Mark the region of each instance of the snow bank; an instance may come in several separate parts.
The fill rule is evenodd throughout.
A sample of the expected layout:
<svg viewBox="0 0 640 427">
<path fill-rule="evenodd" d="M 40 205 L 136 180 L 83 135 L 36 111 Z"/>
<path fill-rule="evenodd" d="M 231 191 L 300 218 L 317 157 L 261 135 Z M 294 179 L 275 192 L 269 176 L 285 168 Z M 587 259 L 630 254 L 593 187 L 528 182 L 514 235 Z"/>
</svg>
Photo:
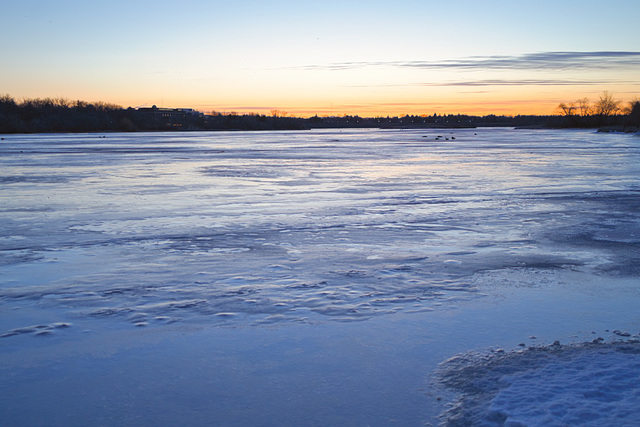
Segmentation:
<svg viewBox="0 0 640 427">
<path fill-rule="evenodd" d="M 452 358 L 441 365 L 438 380 L 444 386 L 462 394 L 443 415 L 444 425 L 517 426 L 565 426 L 570 425 L 593 426 L 635 426 L 640 418 L 640 347 L 640 341 L 636 340 L 605 343 L 597 339 L 592 342 L 574 345 L 561 345 L 557 342 L 552 345 L 511 352 L 495 351 L 486 354 L 470 353 Z"/>
</svg>

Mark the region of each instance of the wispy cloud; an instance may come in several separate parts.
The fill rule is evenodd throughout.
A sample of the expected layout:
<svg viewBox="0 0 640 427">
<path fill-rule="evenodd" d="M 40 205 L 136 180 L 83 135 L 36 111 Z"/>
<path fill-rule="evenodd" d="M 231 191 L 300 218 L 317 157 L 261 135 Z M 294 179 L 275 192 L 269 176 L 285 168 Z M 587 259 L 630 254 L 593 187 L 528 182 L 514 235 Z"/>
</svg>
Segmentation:
<svg viewBox="0 0 640 427">
<path fill-rule="evenodd" d="M 308 65 L 295 68 L 309 70 L 346 70 L 370 67 L 382 67 L 413 68 L 435 70 L 449 70 L 453 69 L 464 70 L 551 70 L 555 71 L 572 70 L 602 69 L 640 67 L 640 52 L 630 51 L 595 51 L 593 52 L 546 52 L 532 53 L 514 56 L 473 56 L 465 58 L 434 61 L 377 61 L 347 62 L 319 65 Z"/>
<path fill-rule="evenodd" d="M 487 80 L 464 81 L 433 83 L 421 83 L 418 85 L 427 86 L 464 86 L 468 87 L 487 86 L 568 86 L 597 85 L 613 83 L 611 81 L 599 80 L 559 80 L 553 79 L 545 80 L 535 79 L 513 80 L 489 79 Z"/>
<path fill-rule="evenodd" d="M 486 79 L 484 80 L 454 81 L 437 82 L 392 84 L 368 85 L 357 85 L 349 87 L 396 87 L 417 86 L 440 87 L 479 87 L 502 86 L 582 86 L 612 84 L 626 84 L 635 82 L 612 80 L 573 80 L 551 79 Z"/>
</svg>

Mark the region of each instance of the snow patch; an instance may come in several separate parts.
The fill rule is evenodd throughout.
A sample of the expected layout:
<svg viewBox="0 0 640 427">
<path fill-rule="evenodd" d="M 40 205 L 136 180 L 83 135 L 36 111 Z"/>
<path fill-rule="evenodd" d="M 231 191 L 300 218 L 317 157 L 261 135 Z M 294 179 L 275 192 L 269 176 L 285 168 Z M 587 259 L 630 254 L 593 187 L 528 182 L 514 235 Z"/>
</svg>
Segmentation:
<svg viewBox="0 0 640 427">
<path fill-rule="evenodd" d="M 570 345 L 561 345 L 557 342 L 551 345 L 510 352 L 496 351 L 483 354 L 473 352 L 455 357 L 441 364 L 438 374 L 438 383 L 461 394 L 443 415 L 443 425 L 457 426 L 465 425 L 500 426 L 563 426 L 572 425 L 593 426 L 616 425 L 633 425 L 640 417 L 640 341 L 634 340 L 603 343 L 601 339 L 596 339 L 592 342 Z"/>
</svg>

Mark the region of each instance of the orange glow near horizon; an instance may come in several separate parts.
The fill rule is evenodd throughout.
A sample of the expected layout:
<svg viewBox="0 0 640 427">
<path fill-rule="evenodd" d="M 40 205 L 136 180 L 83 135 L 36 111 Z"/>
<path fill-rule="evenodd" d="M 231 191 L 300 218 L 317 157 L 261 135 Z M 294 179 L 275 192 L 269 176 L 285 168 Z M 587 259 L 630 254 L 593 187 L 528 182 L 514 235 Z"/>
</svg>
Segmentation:
<svg viewBox="0 0 640 427">
<path fill-rule="evenodd" d="M 335 93 L 335 100 L 330 99 L 330 94 L 323 97 L 318 95 L 317 91 L 309 91 L 308 99 L 302 100 L 302 91 L 293 96 L 260 93 L 259 88 L 254 88 L 257 93 L 254 97 L 241 91 L 236 95 L 226 92 L 216 100 L 202 95 L 196 98 L 173 91 L 165 96 L 149 98 L 140 93 L 96 93 L 88 97 L 81 96 L 81 91 L 74 91 L 68 96 L 57 90 L 52 93 L 29 93 L 23 96 L 8 93 L 18 101 L 27 98 L 64 98 L 89 102 L 103 102 L 118 105 L 124 108 L 150 107 L 154 105 L 167 108 L 191 108 L 205 113 L 270 114 L 275 110 L 296 117 L 328 116 L 397 117 L 408 115 L 428 115 L 458 114 L 478 116 L 495 115 L 515 116 L 520 115 L 552 115 L 559 114 L 557 107 L 562 102 L 572 102 L 587 97 L 593 105 L 604 90 L 608 90 L 624 104 L 640 95 L 635 87 L 619 87 L 612 90 L 606 87 L 596 88 L 576 87 L 570 91 L 525 86 L 495 90 L 482 90 L 462 92 L 438 90 L 437 97 L 431 97 L 427 93 L 408 96 L 404 93 L 388 93 L 381 94 L 357 93 L 348 97 Z M 272 100 L 268 95 L 274 95 Z"/>
<path fill-rule="evenodd" d="M 259 114 L 270 115 L 276 110 L 280 113 L 285 113 L 289 116 L 299 117 L 326 116 L 342 116 L 347 115 L 365 117 L 377 117 L 414 115 L 418 116 L 427 115 L 459 114 L 476 116 L 497 115 L 513 116 L 520 115 L 553 115 L 558 114 L 557 107 L 560 102 L 569 102 L 586 97 L 575 96 L 573 97 L 561 97 L 539 100 L 508 101 L 492 100 L 469 102 L 463 100 L 457 101 L 429 102 L 412 102 L 342 103 L 322 103 L 306 105 L 301 103 L 280 104 L 248 105 L 243 105 L 235 103 L 221 104 L 211 104 L 179 102 L 168 104 L 165 100 L 162 106 L 167 107 L 181 107 L 192 108 L 207 113 L 216 113 Z M 593 103 L 598 99 L 598 95 L 589 97 Z"/>
<path fill-rule="evenodd" d="M 343 95 L 340 88 L 327 88 L 326 93 L 319 93 L 323 88 L 306 89 L 301 87 L 295 94 L 264 90 L 259 86 L 255 85 L 248 89 L 220 91 L 218 96 L 200 95 L 196 97 L 190 97 L 191 92 L 183 93 L 165 90 L 164 96 L 147 98 L 140 94 L 111 93 L 103 99 L 97 94 L 90 100 L 103 101 L 127 107 L 153 106 L 176 108 L 193 108 L 204 113 L 271 114 L 275 110 L 297 117 L 326 116 L 394 117 L 407 115 L 460 114 L 482 116 L 494 114 L 510 116 L 523 115 L 554 115 L 559 113 L 557 107 L 562 102 L 572 102 L 586 97 L 594 104 L 602 92 L 607 90 L 624 104 L 640 95 L 636 86 L 615 85 L 598 87 L 575 86 L 570 88 L 529 86 L 474 88 L 465 91 L 448 88 L 416 88 L 413 93 L 406 89 L 385 88 L 381 90 L 358 89 Z"/>
<path fill-rule="evenodd" d="M 299 117 L 326 116 L 342 116 L 347 115 L 365 117 L 377 117 L 414 115 L 418 116 L 427 115 L 459 114 L 477 116 L 483 116 L 492 114 L 509 116 L 522 115 L 554 115 L 558 103 L 533 105 L 523 105 L 523 103 L 498 105 L 476 105 L 451 103 L 447 104 L 398 105 L 394 103 L 374 105 L 369 106 L 335 105 L 320 107 L 309 106 L 259 107 L 225 106 L 214 105 L 196 108 L 201 111 L 208 113 L 262 114 L 269 115 L 275 110 L 285 113 L 289 116 Z"/>
</svg>

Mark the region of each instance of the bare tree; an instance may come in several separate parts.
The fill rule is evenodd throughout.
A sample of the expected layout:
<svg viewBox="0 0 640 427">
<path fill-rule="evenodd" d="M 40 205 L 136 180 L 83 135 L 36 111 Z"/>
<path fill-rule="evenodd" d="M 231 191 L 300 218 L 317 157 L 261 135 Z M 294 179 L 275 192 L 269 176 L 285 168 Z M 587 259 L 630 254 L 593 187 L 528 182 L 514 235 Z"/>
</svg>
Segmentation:
<svg viewBox="0 0 640 427">
<path fill-rule="evenodd" d="M 621 109 L 622 113 L 628 115 L 632 113 L 635 107 L 636 109 L 640 107 L 640 97 L 635 97 L 635 98 L 629 101 L 627 105 Z"/>
<path fill-rule="evenodd" d="M 275 110 L 271 110 L 271 115 L 274 117 L 286 117 L 288 114 L 288 112 L 280 110 L 274 109 Z"/>
<path fill-rule="evenodd" d="M 579 114 L 584 117 L 588 116 L 591 114 L 592 110 L 591 105 L 590 107 L 589 99 L 585 97 L 576 101 L 578 105 Z"/>
<path fill-rule="evenodd" d="M 560 103 L 557 108 L 560 110 L 563 115 L 568 116 L 573 116 L 576 108 L 574 103 L 567 103 L 569 104 L 564 103 Z"/>
<path fill-rule="evenodd" d="M 598 101 L 595 106 L 597 114 L 606 117 L 613 115 L 617 115 L 619 113 L 621 106 L 621 100 L 614 100 L 613 96 L 614 95 L 607 91 L 604 91 L 600 96 Z"/>
</svg>

